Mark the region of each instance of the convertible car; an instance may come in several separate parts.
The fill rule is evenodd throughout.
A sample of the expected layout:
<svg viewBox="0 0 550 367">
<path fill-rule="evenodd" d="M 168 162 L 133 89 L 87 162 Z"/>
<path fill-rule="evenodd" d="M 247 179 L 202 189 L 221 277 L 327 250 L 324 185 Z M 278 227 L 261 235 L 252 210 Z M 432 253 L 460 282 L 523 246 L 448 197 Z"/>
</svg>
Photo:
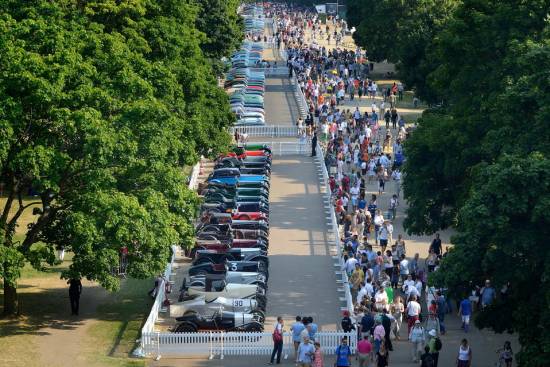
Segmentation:
<svg viewBox="0 0 550 367">
<path fill-rule="evenodd" d="M 235 313 L 227 311 L 223 311 L 219 312 L 215 312 L 212 316 L 206 317 L 195 313 L 181 316 L 176 318 L 179 323 L 173 328 L 172 332 L 186 332 L 209 331 L 236 331 L 259 332 L 263 331 L 263 320 L 257 314 L 239 313 Z"/>
</svg>

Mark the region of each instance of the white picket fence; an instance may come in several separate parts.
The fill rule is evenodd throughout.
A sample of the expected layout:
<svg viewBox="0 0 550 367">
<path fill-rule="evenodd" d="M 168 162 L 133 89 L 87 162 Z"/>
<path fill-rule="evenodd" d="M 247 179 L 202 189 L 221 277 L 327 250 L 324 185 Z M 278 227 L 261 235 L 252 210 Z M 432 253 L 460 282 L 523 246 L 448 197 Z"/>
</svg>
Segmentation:
<svg viewBox="0 0 550 367">
<path fill-rule="evenodd" d="M 298 127 L 290 125 L 266 125 L 264 126 L 242 126 L 232 127 L 230 130 L 231 134 L 235 134 L 235 132 L 242 134 L 246 133 L 250 137 L 269 137 L 273 138 L 282 137 L 298 137 Z"/>
<path fill-rule="evenodd" d="M 170 277 L 172 273 L 172 268 L 176 254 L 177 248 L 174 244 L 172 247 L 172 256 L 170 261 L 167 265 L 163 274 L 163 279 L 162 283 L 159 287 L 156 297 L 148 317 L 142 328 L 141 333 L 140 346 L 134 351 L 134 355 L 145 357 L 147 348 L 149 348 L 152 342 L 150 338 L 154 332 L 159 313 L 162 309 L 165 298 L 165 288 L 166 282 L 170 281 Z M 200 170 L 200 162 L 193 167 L 188 187 L 192 190 L 196 189 Z"/>
<path fill-rule="evenodd" d="M 261 355 L 266 356 L 270 355 L 273 349 L 272 332 L 202 332 L 190 333 L 150 332 L 142 335 L 142 340 L 144 355 L 159 358 L 163 356 L 207 356 L 211 359 L 215 357 L 222 359 L 227 355 L 248 356 Z M 355 352 L 357 341 L 357 335 L 355 331 L 348 333 L 341 331 L 316 332 L 315 338 L 321 345 L 325 355 L 333 355 L 342 338 L 347 337 L 351 350 Z M 294 352 L 291 333 L 284 332 L 283 337 L 283 355 L 292 357 Z"/>
</svg>

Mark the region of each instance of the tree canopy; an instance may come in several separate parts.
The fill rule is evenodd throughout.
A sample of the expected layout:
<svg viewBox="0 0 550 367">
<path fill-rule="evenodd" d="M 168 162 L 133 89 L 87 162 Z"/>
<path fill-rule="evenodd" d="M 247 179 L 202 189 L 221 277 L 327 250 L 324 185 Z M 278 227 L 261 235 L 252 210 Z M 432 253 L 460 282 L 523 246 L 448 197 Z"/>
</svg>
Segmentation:
<svg viewBox="0 0 550 367">
<path fill-rule="evenodd" d="M 550 341 L 545 331 L 550 325 L 550 293 L 548 285 L 550 270 L 550 249 L 547 245 L 550 162 L 550 133 L 548 129 L 550 80 L 550 27 L 548 20 L 550 5 L 547 1 L 493 0 L 462 0 L 382 1 L 348 0 L 348 8 L 355 7 L 348 15 L 350 23 L 358 28 L 353 38 L 376 60 L 386 59 L 396 63 L 400 78 L 422 98 L 429 102 L 437 102 L 439 107 L 424 111 L 412 136 L 405 142 L 404 193 L 409 205 L 404 225 L 409 233 L 428 234 L 453 226 L 458 233 L 452 238 L 453 247 L 430 280 L 433 285 L 449 287 L 456 297 L 462 297 L 470 281 L 479 284 L 490 278 L 497 289 L 508 284 L 507 297 L 499 297 L 491 308 L 477 314 L 476 324 L 499 331 L 516 331 L 523 347 L 519 356 L 519 366 L 546 366 L 550 357 Z"/>
<path fill-rule="evenodd" d="M 171 0 L 141 0 L 129 2 L 102 0 L 83 2 L 71 0 L 55 1 L 38 0 L 26 1 L 6 0 L 0 4 L 0 50 L 2 69 L 0 76 L 0 165 L 7 198 L 0 214 L 0 269 L 4 285 L 4 313 L 16 312 L 16 284 L 22 267 L 27 261 L 40 270 L 44 263 L 53 264 L 55 247 L 63 247 L 74 252 L 73 262 L 65 277 L 86 277 L 111 290 L 117 289 L 120 281 L 111 269 L 118 264 L 121 248 L 128 248 L 128 274 L 142 279 L 163 270 L 170 253 L 170 245 L 191 242 L 193 232 L 192 221 L 196 208 L 196 196 L 186 188 L 182 167 L 195 163 L 200 155 L 211 156 L 226 148 L 230 140 L 227 129 L 233 122 L 225 92 L 218 88 L 211 64 L 200 47 L 208 40 L 196 26 L 200 8 L 196 3 Z M 21 239 L 15 236 L 21 214 L 32 207 L 23 200 L 30 190 L 37 193 L 38 208 L 32 209 L 35 219 Z"/>
</svg>

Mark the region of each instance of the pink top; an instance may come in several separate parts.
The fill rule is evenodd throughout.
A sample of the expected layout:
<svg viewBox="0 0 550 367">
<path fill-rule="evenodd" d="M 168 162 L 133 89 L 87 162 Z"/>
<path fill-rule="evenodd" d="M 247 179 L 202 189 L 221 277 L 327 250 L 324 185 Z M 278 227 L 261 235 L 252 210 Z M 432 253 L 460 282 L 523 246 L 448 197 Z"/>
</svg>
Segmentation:
<svg viewBox="0 0 550 367">
<path fill-rule="evenodd" d="M 372 344 L 366 339 L 361 339 L 357 344 L 357 349 L 359 353 L 364 354 L 369 354 L 372 350 Z"/>
<path fill-rule="evenodd" d="M 382 340 L 385 336 L 385 332 L 384 327 L 380 324 L 375 327 L 373 334 L 375 340 Z"/>
<path fill-rule="evenodd" d="M 323 367 L 323 361 L 322 352 L 320 348 L 318 349 L 316 349 L 314 355 L 313 367 Z"/>
</svg>

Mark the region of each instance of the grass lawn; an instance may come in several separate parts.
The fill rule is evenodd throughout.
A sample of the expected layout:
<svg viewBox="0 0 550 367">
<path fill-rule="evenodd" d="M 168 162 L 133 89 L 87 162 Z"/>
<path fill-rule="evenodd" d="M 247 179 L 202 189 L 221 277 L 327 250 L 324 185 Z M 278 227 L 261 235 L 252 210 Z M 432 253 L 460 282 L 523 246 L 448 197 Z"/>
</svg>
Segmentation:
<svg viewBox="0 0 550 367">
<path fill-rule="evenodd" d="M 153 302 L 147 294 L 151 286 L 151 280 L 144 280 L 128 279 L 123 282 L 120 292 L 112 295 L 108 301 L 98 307 L 97 312 L 98 321 L 87 330 L 94 346 L 94 353 L 90 356 L 97 364 L 112 366 L 144 366 L 144 361 L 136 359 L 129 360 L 128 358 L 135 347 L 142 326 L 147 317 Z"/>
</svg>

